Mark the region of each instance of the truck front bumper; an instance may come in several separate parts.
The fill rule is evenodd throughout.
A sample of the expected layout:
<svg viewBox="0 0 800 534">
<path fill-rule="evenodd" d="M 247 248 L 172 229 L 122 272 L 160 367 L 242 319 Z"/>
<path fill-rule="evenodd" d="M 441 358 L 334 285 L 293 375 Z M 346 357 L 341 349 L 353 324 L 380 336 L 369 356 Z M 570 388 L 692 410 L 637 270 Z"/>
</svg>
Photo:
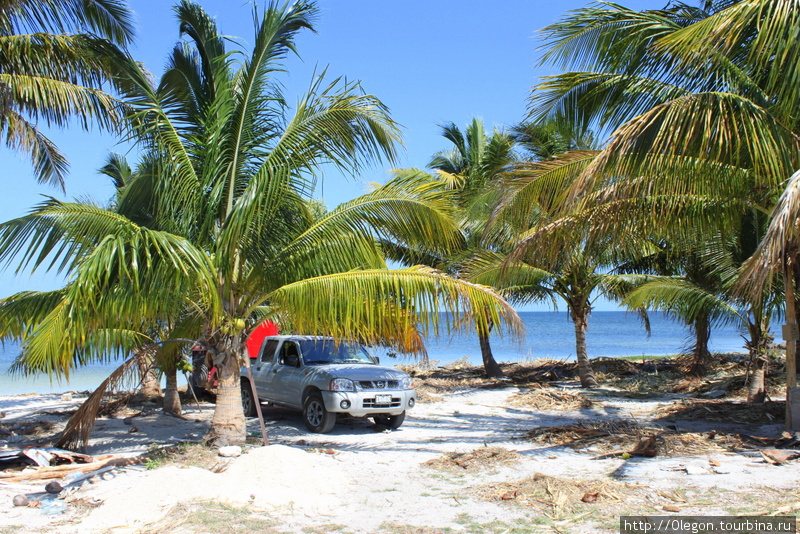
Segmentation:
<svg viewBox="0 0 800 534">
<path fill-rule="evenodd" d="M 344 392 L 321 391 L 327 411 L 334 413 L 346 413 L 355 417 L 378 415 L 397 415 L 413 407 L 416 403 L 416 392 L 412 389 L 407 390 L 391 390 Z"/>
</svg>

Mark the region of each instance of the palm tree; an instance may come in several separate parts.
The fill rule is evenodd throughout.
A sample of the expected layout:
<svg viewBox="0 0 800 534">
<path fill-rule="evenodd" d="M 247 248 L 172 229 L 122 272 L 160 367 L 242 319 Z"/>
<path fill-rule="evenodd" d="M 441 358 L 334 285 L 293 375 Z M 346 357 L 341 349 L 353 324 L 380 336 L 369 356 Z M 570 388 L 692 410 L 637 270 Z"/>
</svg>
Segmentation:
<svg viewBox="0 0 800 534">
<path fill-rule="evenodd" d="M 522 304 L 548 301 L 557 309 L 559 300 L 565 304 L 574 327 L 576 355 L 581 387 L 592 388 L 597 386 L 588 351 L 586 339 L 590 316 L 596 300 L 601 297 L 619 301 L 640 281 L 638 276 L 617 273 L 613 270 L 622 262 L 613 246 L 602 248 L 595 246 L 591 247 L 585 242 L 578 241 L 571 249 L 562 251 L 558 260 L 554 264 L 537 257 L 537 249 L 526 245 L 524 253 L 518 248 L 508 254 L 486 253 L 472 258 L 468 263 L 466 269 L 470 280 L 499 288 L 500 293 L 512 303 Z"/>
<path fill-rule="evenodd" d="M 701 237 L 720 228 L 726 232 L 741 225 L 744 213 L 751 209 L 769 212 L 786 177 L 800 166 L 800 143 L 797 136 L 796 94 L 782 58 L 792 56 L 798 46 L 793 32 L 798 4 L 792 0 L 746 2 L 708 1 L 696 8 L 678 2 L 663 10 L 636 11 L 605 2 L 574 12 L 559 22 L 544 29 L 543 61 L 577 67 L 574 71 L 545 78 L 535 88 L 530 101 L 532 118 L 553 118 L 580 127 L 595 123 L 613 135 L 573 187 L 570 199 L 584 207 L 598 199 L 585 197 L 580 192 L 607 188 L 603 201 L 604 218 L 595 218 L 590 236 L 622 235 L 663 229 L 663 234 L 692 233 Z M 660 224 L 651 224 L 656 213 Z"/>
<path fill-rule="evenodd" d="M 33 320 L 7 328 L 23 337 L 25 350 L 21 364 L 29 370 L 64 371 L 76 364 L 75 355 L 103 355 L 109 346 L 136 346 L 144 328 L 155 323 L 170 325 L 162 350 L 180 350 L 176 340 L 195 339 L 205 343 L 219 371 L 219 387 L 211 437 L 218 444 L 244 442 L 245 422 L 240 399 L 240 369 L 249 362 L 244 341 L 251 330 L 267 318 L 297 332 L 325 334 L 398 347 L 411 346 L 418 327 L 424 332 L 462 322 L 486 329 L 489 323 L 521 327 L 514 310 L 489 288 L 455 280 L 427 267 L 387 271 L 379 241 L 387 238 L 444 251 L 461 237 L 451 215 L 451 204 L 441 190 L 399 178 L 316 219 L 304 200 L 313 190 L 316 173 L 326 163 L 354 173 L 367 163 L 394 158 L 398 131 L 380 100 L 363 92 L 357 83 L 317 76 L 290 116 L 276 76 L 299 31 L 313 28 L 315 4 L 301 1 L 282 8 L 272 3 L 257 19 L 253 51 L 232 56 L 212 19 L 197 5 L 184 0 L 175 8 L 186 42 L 177 44 L 158 88 L 152 88 L 145 75 L 131 76 L 127 104 L 134 108 L 131 127 L 145 149 L 139 171 L 121 194 L 115 211 L 48 200 L 27 216 L 0 226 L 0 261 L 20 257 L 21 266 L 61 265 L 73 281 Z M 124 216 L 129 205 L 147 207 L 138 222 Z"/>
<path fill-rule="evenodd" d="M 148 398 L 160 397 L 162 393 L 155 360 L 158 346 L 153 343 L 149 343 L 133 349 L 133 353 L 139 375 L 139 390 L 142 395 Z M 133 170 L 124 156 L 117 153 L 110 153 L 107 158 L 105 164 L 97 171 L 109 178 L 117 189 L 117 194 L 121 194 L 124 189 L 133 179 Z M 169 375 L 167 392 L 164 396 L 163 406 L 165 411 L 177 415 L 181 413 L 180 401 L 177 391 L 177 378 Z M 147 336 L 155 339 L 159 336 L 152 335 L 156 332 L 150 331 Z M 117 205 L 116 197 L 112 202 L 112 208 Z M 133 219 L 135 214 L 122 214 Z"/>
<path fill-rule="evenodd" d="M 441 263 L 446 271 L 463 278 L 466 274 L 461 271 L 461 264 L 468 258 L 494 246 L 483 239 L 494 198 L 499 191 L 497 184 L 501 175 L 515 159 L 513 151 L 514 143 L 512 137 L 497 130 L 488 136 L 482 120 L 474 118 L 463 133 L 455 123 L 448 123 L 442 126 L 442 135 L 454 145 L 451 149 L 438 152 L 427 165 L 443 183 L 454 192 L 457 204 L 461 212 L 459 216 L 465 237 L 464 245 L 461 250 L 454 251 Z M 490 378 L 498 378 L 504 375 L 493 355 L 490 343 L 491 323 L 488 330 L 477 330 L 485 374 Z"/>
<path fill-rule="evenodd" d="M 640 238 L 623 243 L 585 239 L 582 234 L 584 221 L 581 213 L 564 213 L 565 197 L 572 183 L 596 157 L 596 152 L 589 150 L 571 150 L 557 156 L 553 155 L 542 161 L 519 161 L 504 175 L 502 195 L 489 220 L 487 235 L 505 239 L 504 245 L 496 250 L 477 255 L 469 260 L 466 270 L 470 280 L 497 287 L 506 298 L 515 303 L 550 301 L 555 308 L 559 300 L 565 302 L 575 329 L 576 355 L 582 387 L 597 386 L 586 347 L 586 331 L 595 300 L 601 296 L 618 301 L 640 280 L 638 276 L 616 272 L 625 262 L 651 254 L 655 248 Z"/>
<path fill-rule="evenodd" d="M 800 166 L 797 105 L 800 98 L 792 81 L 799 66 L 790 59 L 800 53 L 796 32 L 800 4 L 795 0 L 760 0 L 752 2 L 709 1 L 696 8 L 678 3 L 666 9 L 638 12 L 611 4 L 599 4 L 576 12 L 545 30 L 544 61 L 574 66 L 577 70 L 545 79 L 536 87 L 531 103 L 534 117 L 554 117 L 583 124 L 597 122 L 613 134 L 600 155 L 574 187 L 572 199 L 587 207 L 579 191 L 596 190 L 598 184 L 612 186 L 599 209 L 611 216 L 596 219 L 588 237 L 651 230 L 657 213 L 661 235 L 692 234 L 694 240 L 717 230 L 728 232 L 738 227 L 749 209 L 773 214 L 773 222 L 757 257 L 749 263 L 748 273 L 755 276 L 747 294 L 754 300 L 762 299 L 772 273 L 783 274 L 787 321 L 787 389 L 796 384 L 795 297 L 792 240 L 780 241 L 792 224 L 786 217 L 794 211 L 795 195 L 785 189 L 781 209 L 771 210 L 786 181 Z M 649 199 L 645 209 L 639 198 Z"/>
<path fill-rule="evenodd" d="M 51 0 L 31 1 L 13 0 L 5 3 L 0 13 L 0 37 L 4 52 L 0 61 L 0 134 L 9 148 L 29 154 L 38 181 L 62 187 L 68 165 L 64 156 L 41 129 L 41 125 L 63 127 L 74 122 L 86 129 L 92 124 L 111 129 L 119 126 L 124 116 L 119 101 L 102 89 L 109 82 L 116 83 L 116 76 L 130 64 L 122 50 L 133 38 L 132 13 L 123 0 Z"/>
</svg>

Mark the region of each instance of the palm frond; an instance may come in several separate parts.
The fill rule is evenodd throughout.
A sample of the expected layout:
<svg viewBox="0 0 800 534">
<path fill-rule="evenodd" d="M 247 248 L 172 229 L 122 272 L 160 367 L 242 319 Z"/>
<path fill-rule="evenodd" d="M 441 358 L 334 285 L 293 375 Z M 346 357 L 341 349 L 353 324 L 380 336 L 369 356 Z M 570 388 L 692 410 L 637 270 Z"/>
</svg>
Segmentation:
<svg viewBox="0 0 800 534">
<path fill-rule="evenodd" d="M 675 176 L 675 182 L 681 181 L 680 171 L 685 170 L 685 163 L 690 162 L 698 173 L 712 174 L 721 164 L 751 170 L 756 187 L 774 187 L 781 183 L 785 176 L 800 165 L 800 147 L 792 132 L 777 122 L 768 111 L 756 106 L 749 100 L 727 93 L 691 94 L 656 107 L 621 127 L 576 184 L 574 192 L 592 190 L 601 178 L 609 175 L 631 177 L 661 175 Z"/>
<path fill-rule="evenodd" d="M 758 248 L 751 258 L 746 262 L 742 278 L 756 288 L 768 286 L 772 273 L 781 272 L 787 260 L 796 256 L 800 251 L 800 230 L 797 223 L 800 218 L 800 170 L 791 176 L 772 213 L 770 223 L 766 233 Z"/>
<path fill-rule="evenodd" d="M 29 291 L 21 292 L 0 300 L 0 339 L 14 339 L 18 341 L 24 340 L 31 332 L 35 325 L 39 323 L 61 303 L 66 292 L 65 288 L 47 292 Z"/>
<path fill-rule="evenodd" d="M 680 278 L 661 277 L 655 278 L 631 291 L 622 302 L 632 308 L 641 308 L 664 311 L 675 315 L 688 323 L 702 316 L 707 316 L 715 325 L 723 325 L 743 321 L 740 311 L 716 295 L 698 286 Z"/>
<path fill-rule="evenodd" d="M 88 444 L 90 434 L 93 428 L 104 397 L 111 390 L 117 389 L 121 383 L 127 381 L 137 366 L 137 357 L 131 357 L 110 374 L 92 393 L 74 414 L 70 417 L 55 446 L 71 450 L 80 450 L 85 451 Z"/>
<path fill-rule="evenodd" d="M 781 121 L 796 121 L 800 96 L 792 88 L 796 80 L 800 79 L 800 47 L 795 36 L 800 29 L 800 4 L 795 0 L 759 0 L 751 2 L 739 2 L 664 39 L 661 46 L 683 51 L 687 56 L 701 48 L 716 50 L 727 56 L 735 57 L 745 71 L 756 80 L 773 103 L 772 113 Z"/>
<path fill-rule="evenodd" d="M 337 337 L 358 339 L 368 344 L 374 344 L 412 330 L 416 323 L 424 334 L 446 330 L 478 328 L 488 332 L 490 324 L 502 325 L 518 336 L 524 328 L 514 309 L 490 288 L 447 277 L 442 273 L 426 267 L 415 267 L 401 270 L 372 270 L 356 271 L 304 280 L 282 287 L 268 296 L 277 314 L 288 316 L 298 331 L 328 334 Z"/>
<path fill-rule="evenodd" d="M 4 34 L 46 30 L 51 33 L 87 32 L 100 36 L 117 44 L 126 45 L 132 42 L 134 33 L 133 14 L 123 0 L 23 0 L 9 3 L 0 15 L 0 28 Z"/>
<path fill-rule="evenodd" d="M 64 179 L 68 170 L 68 164 L 66 158 L 50 139 L 45 136 L 42 132 L 20 115 L 12 110 L 6 110 L 3 120 L 0 124 L 0 131 L 5 139 L 6 146 L 13 150 L 18 150 L 29 154 L 34 167 L 34 175 L 39 183 L 46 183 L 64 189 Z"/>
</svg>

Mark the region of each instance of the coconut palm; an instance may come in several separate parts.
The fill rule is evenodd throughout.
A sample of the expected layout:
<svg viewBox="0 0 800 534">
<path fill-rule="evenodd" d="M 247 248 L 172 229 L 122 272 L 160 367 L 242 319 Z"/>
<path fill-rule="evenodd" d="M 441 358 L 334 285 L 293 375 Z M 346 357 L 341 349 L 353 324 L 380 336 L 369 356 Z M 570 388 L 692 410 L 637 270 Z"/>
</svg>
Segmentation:
<svg viewBox="0 0 800 534">
<path fill-rule="evenodd" d="M 454 251 L 439 265 L 449 272 L 464 277 L 461 264 L 470 257 L 492 247 L 484 238 L 485 229 L 495 197 L 499 191 L 498 182 L 501 175 L 516 158 L 513 152 L 514 142 L 511 136 L 496 130 L 488 135 L 481 120 L 474 118 L 463 133 L 455 123 L 448 123 L 442 126 L 442 136 L 453 144 L 453 148 L 436 153 L 427 166 L 447 187 L 454 192 L 457 204 L 461 211 L 460 219 L 465 238 L 462 250 Z M 477 332 L 485 374 L 494 379 L 504 375 L 493 355 L 490 343 L 491 323 L 488 330 Z"/>
<path fill-rule="evenodd" d="M 582 69 L 546 78 L 534 88 L 530 102 L 532 118 L 550 117 L 579 127 L 594 123 L 612 133 L 611 138 L 573 187 L 572 198 L 583 201 L 580 192 L 610 187 L 603 198 L 605 213 L 618 215 L 594 219 L 592 234 L 636 232 L 656 213 L 665 232 L 696 232 L 701 236 L 717 227 L 727 231 L 740 225 L 743 213 L 752 208 L 767 212 L 772 206 L 783 181 L 800 165 L 800 143 L 797 139 L 796 93 L 780 58 L 792 55 L 797 46 L 793 31 L 797 16 L 796 1 L 704 2 L 698 9 L 678 2 L 663 10 L 636 11 L 605 2 L 577 11 L 544 30 L 543 60 Z M 647 205 L 636 199 L 650 199 Z"/>
<path fill-rule="evenodd" d="M 133 352 L 137 370 L 139 374 L 139 390 L 143 396 L 150 398 L 161 396 L 162 392 L 155 363 L 155 357 L 158 345 L 151 343 L 142 346 L 134 348 Z M 110 153 L 107 157 L 105 164 L 97 171 L 109 178 L 117 190 L 117 194 L 121 194 L 125 187 L 133 178 L 133 170 L 124 156 L 117 153 Z M 168 376 L 167 384 L 168 388 L 164 398 L 164 410 L 177 415 L 181 413 L 180 402 L 177 391 L 177 377 Z M 157 340 L 155 332 L 151 331 L 148 336 Z M 117 206 L 116 197 L 112 202 L 112 206 Z M 132 214 L 123 214 L 132 219 Z"/>
<path fill-rule="evenodd" d="M 64 156 L 42 130 L 41 126 L 64 126 L 75 123 L 86 129 L 92 124 L 105 128 L 116 128 L 124 117 L 118 101 L 102 88 L 128 66 L 128 60 L 121 50 L 132 41 L 133 35 L 132 13 L 123 0 L 53 0 L 29 1 L 13 0 L 5 3 L 0 13 L 0 37 L 4 52 L 0 61 L 0 134 L 9 148 L 26 153 L 31 158 L 37 181 L 62 186 L 68 165 Z"/>
<path fill-rule="evenodd" d="M 442 252 L 460 240 L 448 198 L 428 184 L 399 179 L 341 206 L 316 220 L 305 201 L 321 166 L 328 164 L 351 173 L 372 162 L 394 158 L 398 131 L 380 100 L 363 92 L 358 83 L 315 77 L 308 92 L 289 110 L 276 77 L 300 30 L 313 28 L 315 4 L 301 1 L 282 8 L 272 4 L 257 18 L 253 51 L 230 53 L 213 20 L 197 5 L 184 0 L 175 8 L 185 40 L 175 47 L 158 87 L 152 87 L 144 74 L 130 76 L 133 133 L 145 149 L 140 169 L 121 194 L 115 211 L 48 200 L 27 216 L 0 226 L 0 261 L 19 256 L 22 266 L 60 265 L 71 279 L 54 308 L 43 308 L 37 320 L 13 327 L 23 335 L 25 352 L 21 364 L 30 370 L 62 371 L 76 364 L 75 354 L 99 356 L 110 346 L 136 346 L 145 327 L 157 322 L 170 325 L 170 338 L 161 341 L 165 351 L 181 348 L 172 340 L 196 339 L 205 343 L 219 372 L 219 387 L 211 437 L 217 444 L 244 442 L 245 422 L 240 399 L 240 368 L 249 363 L 244 342 L 250 330 L 267 318 L 288 329 L 403 347 L 411 346 L 418 328 L 425 332 L 438 328 L 441 321 L 487 328 L 489 323 L 521 327 L 514 310 L 489 288 L 455 280 L 431 268 L 386 269 L 379 239 L 401 240 Z M 146 207 L 139 222 L 123 216 L 129 205 Z"/>
<path fill-rule="evenodd" d="M 573 188 L 571 199 L 588 209 L 589 198 L 579 192 L 608 188 L 592 225 L 586 227 L 588 237 L 616 234 L 622 240 L 627 233 L 671 236 L 691 234 L 691 242 L 718 231 L 736 232 L 750 209 L 769 214 L 786 178 L 800 166 L 797 107 L 798 95 L 791 81 L 798 64 L 791 59 L 800 53 L 796 36 L 799 2 L 789 0 L 751 2 L 712 1 L 695 8 L 678 2 L 663 10 L 634 11 L 608 2 L 580 10 L 545 29 L 544 61 L 577 68 L 573 71 L 544 79 L 534 90 L 531 102 L 533 117 L 550 117 L 580 124 L 598 124 L 612 134 L 609 142 Z M 762 298 L 762 289 L 754 286 L 749 294 L 757 300 Z M 794 295 L 793 283 L 787 282 L 786 295 Z"/>
</svg>

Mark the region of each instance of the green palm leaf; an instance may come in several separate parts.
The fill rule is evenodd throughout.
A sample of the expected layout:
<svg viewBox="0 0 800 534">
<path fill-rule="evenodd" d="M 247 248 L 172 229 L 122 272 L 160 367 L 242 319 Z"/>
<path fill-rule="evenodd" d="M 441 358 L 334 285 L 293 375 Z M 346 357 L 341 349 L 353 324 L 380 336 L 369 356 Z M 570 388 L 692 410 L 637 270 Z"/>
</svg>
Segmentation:
<svg viewBox="0 0 800 534">
<path fill-rule="evenodd" d="M 488 287 L 454 279 L 430 268 L 416 267 L 399 270 L 368 270 L 337 274 L 300 281 L 280 288 L 269 296 L 276 314 L 289 317 L 299 331 L 323 333 L 339 337 L 353 337 L 371 344 L 378 344 L 392 337 L 385 335 L 387 331 L 406 332 L 418 323 L 423 334 L 441 331 L 475 327 L 488 329 L 488 323 L 503 324 L 515 334 L 522 333 L 523 326 L 515 311 Z"/>
</svg>

